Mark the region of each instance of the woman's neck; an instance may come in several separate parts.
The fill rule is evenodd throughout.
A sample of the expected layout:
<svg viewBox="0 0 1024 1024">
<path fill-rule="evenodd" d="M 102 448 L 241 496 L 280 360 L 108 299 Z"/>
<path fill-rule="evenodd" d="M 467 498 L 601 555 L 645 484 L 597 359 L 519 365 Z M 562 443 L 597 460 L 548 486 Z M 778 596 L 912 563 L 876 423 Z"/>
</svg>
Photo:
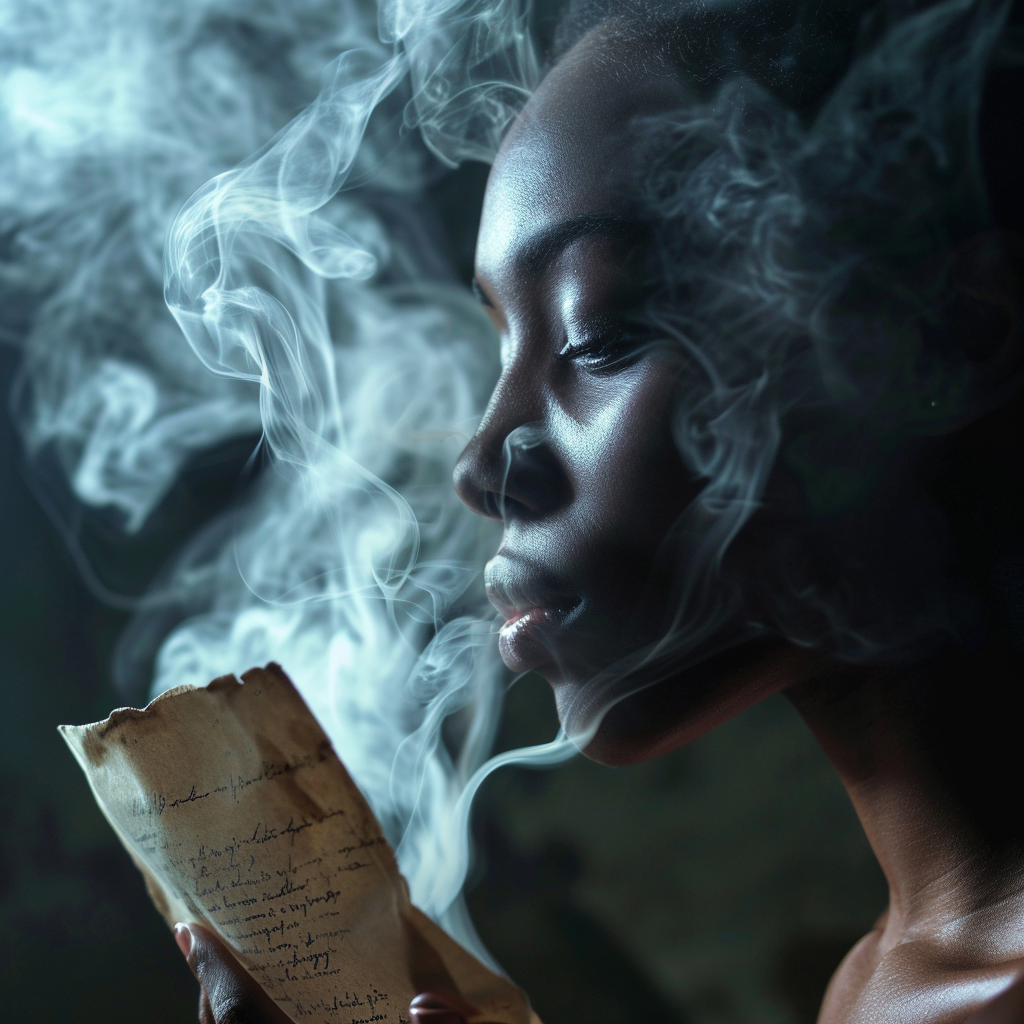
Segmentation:
<svg viewBox="0 0 1024 1024">
<path fill-rule="evenodd" d="M 820 742 L 845 785 L 890 887 L 890 907 L 880 939 L 879 954 L 909 939 L 922 939 L 955 956 L 989 954 L 995 963 L 1024 956 L 1024 815 L 1020 811 L 1019 720 L 1014 708 L 992 697 L 1001 689 L 996 657 L 966 659 L 947 655 L 909 669 L 881 670 L 846 667 L 827 678 L 794 686 L 786 692 Z"/>
</svg>

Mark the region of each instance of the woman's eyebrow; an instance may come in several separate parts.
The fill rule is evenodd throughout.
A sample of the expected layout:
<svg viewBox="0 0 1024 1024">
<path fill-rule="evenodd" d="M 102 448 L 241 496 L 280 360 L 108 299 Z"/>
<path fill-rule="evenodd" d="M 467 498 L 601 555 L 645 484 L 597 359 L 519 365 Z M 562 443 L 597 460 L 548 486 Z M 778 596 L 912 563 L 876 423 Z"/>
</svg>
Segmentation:
<svg viewBox="0 0 1024 1024">
<path fill-rule="evenodd" d="M 542 229 L 519 245 L 513 255 L 513 261 L 529 272 L 538 273 L 544 270 L 572 243 L 584 237 L 600 236 L 625 245 L 632 245 L 642 241 L 647 232 L 647 226 L 640 221 L 605 215 L 584 214 L 561 221 Z"/>
<path fill-rule="evenodd" d="M 563 220 L 543 228 L 517 246 L 511 256 L 511 261 L 524 272 L 533 275 L 541 274 L 571 244 L 582 238 L 597 236 L 610 240 L 626 248 L 642 243 L 649 233 L 649 226 L 641 221 L 605 215 L 585 214 Z M 495 304 L 485 292 L 475 275 L 470 284 L 474 294 L 485 307 L 495 309 Z"/>
</svg>

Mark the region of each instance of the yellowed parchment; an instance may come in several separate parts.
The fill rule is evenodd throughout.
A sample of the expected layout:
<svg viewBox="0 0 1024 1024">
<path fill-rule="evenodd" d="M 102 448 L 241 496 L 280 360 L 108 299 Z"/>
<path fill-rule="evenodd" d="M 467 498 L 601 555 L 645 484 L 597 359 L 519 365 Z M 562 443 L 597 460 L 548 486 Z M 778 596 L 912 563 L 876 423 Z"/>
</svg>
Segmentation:
<svg viewBox="0 0 1024 1024">
<path fill-rule="evenodd" d="M 120 709 L 104 722 L 60 730 L 85 772 L 100 807 L 147 880 L 152 899 L 170 926 L 179 921 L 205 924 L 221 936 L 264 989 L 292 1019 L 357 1024 L 406 1022 L 409 1000 L 421 990 L 447 991 L 464 999 L 469 1023 L 526 1024 L 532 1018 L 524 993 L 480 963 L 412 905 L 393 854 L 378 823 L 320 727 L 283 671 L 274 664 L 234 677 L 221 677 L 205 688 L 181 687 L 159 696 L 144 710 Z"/>
</svg>

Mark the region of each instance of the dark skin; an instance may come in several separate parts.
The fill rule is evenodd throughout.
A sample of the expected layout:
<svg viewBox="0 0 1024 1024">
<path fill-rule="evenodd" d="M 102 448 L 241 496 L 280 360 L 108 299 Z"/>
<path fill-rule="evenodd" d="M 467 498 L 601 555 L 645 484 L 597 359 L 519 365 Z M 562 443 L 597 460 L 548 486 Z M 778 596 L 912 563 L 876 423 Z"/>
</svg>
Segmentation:
<svg viewBox="0 0 1024 1024">
<path fill-rule="evenodd" d="M 179 947 L 200 984 L 199 1024 L 290 1024 L 291 1020 L 249 976 L 247 972 L 218 938 L 208 930 L 196 925 L 177 925 L 175 935 Z M 464 1024 L 464 1018 L 441 993 L 422 993 L 415 997 L 407 1011 L 410 1024 Z"/>
<path fill-rule="evenodd" d="M 672 527 L 701 490 L 671 437 L 671 415 L 685 366 L 679 354 L 633 331 L 633 313 L 643 298 L 635 281 L 644 232 L 633 222 L 628 189 L 633 121 L 687 101 L 685 87 L 639 44 L 631 51 L 597 31 L 583 39 L 547 77 L 507 136 L 488 182 L 478 244 L 476 282 L 502 343 L 502 373 L 480 426 L 455 468 L 456 489 L 471 510 L 503 522 L 503 543 L 485 571 L 490 598 L 505 620 L 498 647 L 511 670 L 535 669 L 551 683 L 562 721 L 579 735 L 587 755 L 611 765 L 641 761 L 686 743 L 773 693 L 785 692 L 813 731 L 846 787 L 889 884 L 889 909 L 838 968 L 825 997 L 818 1024 L 1021 1024 L 1024 1011 L 1024 822 L 1000 790 L 1017 775 L 1009 752 L 1019 748 L 1014 723 L 974 692 L 974 682 L 1004 676 L 1010 648 L 997 629 L 965 653 L 948 650 L 894 668 L 852 666 L 770 636 L 748 636 L 740 619 L 722 621 L 671 672 L 657 656 L 636 662 L 635 651 L 653 651 L 673 627 L 670 602 L 679 559 Z M 202 1024 L 285 1020 L 208 934 L 188 955 L 203 988 Z M 978 421 L 1007 399 L 1003 388 L 902 464 L 889 501 L 898 502 L 924 483 L 942 445 L 992 450 Z M 412 1011 L 413 1019 L 448 1024 L 461 1019 L 440 1001 Z M 736 548 L 752 558 L 771 531 L 755 523 Z M 611 665 L 627 666 L 607 684 L 593 685 Z M 786 480 L 768 485 L 785 504 Z"/>
</svg>

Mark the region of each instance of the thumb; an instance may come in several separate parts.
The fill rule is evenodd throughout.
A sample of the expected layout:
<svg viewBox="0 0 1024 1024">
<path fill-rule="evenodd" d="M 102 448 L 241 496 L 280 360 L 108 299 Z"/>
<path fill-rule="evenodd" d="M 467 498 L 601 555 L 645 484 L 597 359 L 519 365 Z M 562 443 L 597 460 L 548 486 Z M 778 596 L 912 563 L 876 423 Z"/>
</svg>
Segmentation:
<svg viewBox="0 0 1024 1024">
<path fill-rule="evenodd" d="M 209 930 L 200 926 L 179 924 L 175 929 L 175 937 L 202 989 L 199 1014 L 200 1024 L 290 1024 L 289 1018 L 281 1011 L 224 944 Z"/>
</svg>

